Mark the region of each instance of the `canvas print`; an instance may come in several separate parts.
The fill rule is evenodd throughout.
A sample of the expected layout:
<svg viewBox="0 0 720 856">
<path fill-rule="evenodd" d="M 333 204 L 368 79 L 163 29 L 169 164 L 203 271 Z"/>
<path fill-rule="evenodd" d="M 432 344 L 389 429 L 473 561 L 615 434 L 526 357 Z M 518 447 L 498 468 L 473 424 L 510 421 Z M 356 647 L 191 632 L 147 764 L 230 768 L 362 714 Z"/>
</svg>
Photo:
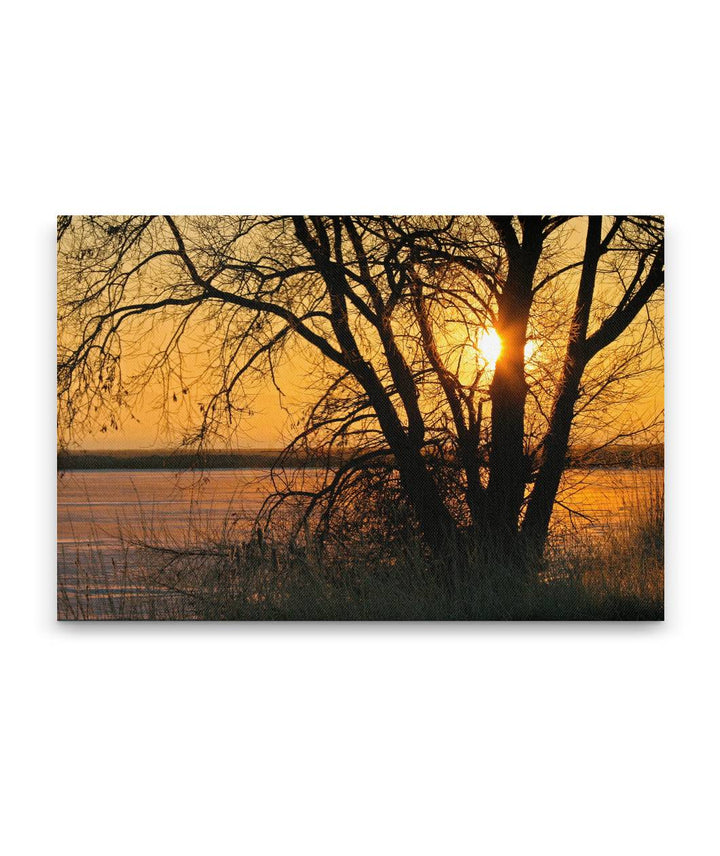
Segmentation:
<svg viewBox="0 0 720 856">
<path fill-rule="evenodd" d="M 664 228 L 662 217 L 650 215 L 528 216 L 67 216 L 57 220 L 58 343 L 57 610 L 63 620 L 658 620 L 663 618 L 663 328 Z"/>
</svg>

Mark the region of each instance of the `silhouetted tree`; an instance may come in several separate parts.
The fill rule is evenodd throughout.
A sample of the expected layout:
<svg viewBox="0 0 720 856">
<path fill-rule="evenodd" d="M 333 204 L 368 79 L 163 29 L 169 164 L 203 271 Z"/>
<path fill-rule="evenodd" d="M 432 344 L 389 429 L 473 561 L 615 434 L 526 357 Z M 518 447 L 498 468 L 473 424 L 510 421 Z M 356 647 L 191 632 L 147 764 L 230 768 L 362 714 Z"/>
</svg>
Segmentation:
<svg viewBox="0 0 720 856">
<path fill-rule="evenodd" d="M 320 486 L 288 486 L 281 496 L 303 497 L 308 517 L 318 510 L 325 525 L 351 501 L 356 514 L 368 498 L 368 478 L 406 502 L 429 548 L 439 554 L 460 537 L 512 551 L 521 545 L 540 553 L 546 540 L 576 414 L 592 406 L 602 407 L 614 385 L 647 368 L 647 355 L 655 346 L 646 333 L 655 331 L 650 302 L 663 285 L 663 223 L 658 217 L 318 217 L 146 217 L 61 217 L 58 222 L 60 416 L 63 429 L 81 431 L 96 414 L 121 413 L 141 386 L 158 373 L 183 394 L 190 353 L 184 340 L 202 341 L 207 352 L 203 383 L 211 392 L 199 406 L 194 442 L 207 443 L 246 407 L 253 374 L 276 381 L 279 362 L 301 350 L 314 356 L 318 393 L 290 449 L 326 450 L 328 470 Z M 503 345 L 493 368 L 476 347 L 478 331 L 496 330 Z M 153 342 L 164 342 L 128 377 L 150 332 L 153 325 Z M 537 350 L 531 371 L 526 353 L 529 339 Z"/>
</svg>

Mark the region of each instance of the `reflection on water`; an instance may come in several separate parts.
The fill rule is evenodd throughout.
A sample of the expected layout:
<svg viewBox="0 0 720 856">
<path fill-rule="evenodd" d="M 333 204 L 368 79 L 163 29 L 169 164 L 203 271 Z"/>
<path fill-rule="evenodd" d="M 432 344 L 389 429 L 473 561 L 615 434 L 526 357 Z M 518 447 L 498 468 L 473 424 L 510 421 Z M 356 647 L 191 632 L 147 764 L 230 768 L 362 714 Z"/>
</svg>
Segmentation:
<svg viewBox="0 0 720 856">
<path fill-rule="evenodd" d="M 75 597 L 81 589 L 85 600 L 102 599 L 120 590 L 125 597 L 148 595 L 147 587 L 134 584 L 127 572 L 135 565 L 140 543 L 188 544 L 198 539 L 207 541 L 230 533 L 239 539 L 250 532 L 253 519 L 273 487 L 268 469 L 209 470 L 201 475 L 185 472 L 136 470 L 66 472 L 58 476 L 58 580 L 66 597 Z M 553 519 L 553 529 L 558 535 L 573 529 L 595 536 L 622 522 L 658 486 L 663 474 L 656 470 L 591 469 L 566 472 Z M 304 478 L 310 483 L 319 477 L 318 471 L 305 471 Z M 91 587 L 82 573 L 92 567 L 94 575 Z"/>
</svg>

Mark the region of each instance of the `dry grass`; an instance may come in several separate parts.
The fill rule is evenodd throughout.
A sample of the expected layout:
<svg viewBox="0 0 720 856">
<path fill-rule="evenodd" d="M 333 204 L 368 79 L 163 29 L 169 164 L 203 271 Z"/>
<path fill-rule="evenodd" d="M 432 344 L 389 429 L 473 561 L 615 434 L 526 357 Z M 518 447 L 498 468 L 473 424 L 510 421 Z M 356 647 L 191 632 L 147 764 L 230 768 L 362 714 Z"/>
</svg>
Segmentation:
<svg viewBox="0 0 720 856">
<path fill-rule="evenodd" d="M 65 619 L 166 620 L 200 619 L 211 620 L 658 620 L 663 618 L 663 487 L 660 473 L 656 485 L 625 499 L 632 508 L 626 523 L 609 529 L 603 538 L 578 535 L 556 539 L 549 546 L 542 564 L 530 572 L 473 549 L 457 549 L 442 568 L 430 561 L 419 543 L 410 537 L 379 554 L 376 545 L 355 541 L 350 551 L 323 551 L 310 537 L 302 547 L 268 539 L 259 532 L 241 544 L 229 537 L 217 537 L 210 543 L 126 545 L 121 566 L 105 567 L 99 550 L 79 560 L 71 585 L 59 579 L 58 616 Z M 449 567 L 451 583 L 439 584 Z"/>
</svg>

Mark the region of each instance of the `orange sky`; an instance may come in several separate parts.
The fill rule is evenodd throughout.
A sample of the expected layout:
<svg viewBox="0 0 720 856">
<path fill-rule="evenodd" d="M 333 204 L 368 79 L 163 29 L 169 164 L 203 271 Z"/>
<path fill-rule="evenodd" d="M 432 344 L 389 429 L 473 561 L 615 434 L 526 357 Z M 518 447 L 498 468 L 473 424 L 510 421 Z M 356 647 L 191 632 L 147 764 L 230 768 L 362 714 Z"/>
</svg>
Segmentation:
<svg viewBox="0 0 720 856">
<path fill-rule="evenodd" d="M 126 418 L 119 425 L 117 430 L 110 428 L 105 432 L 97 430 L 83 439 L 78 446 L 91 450 L 143 449 L 173 447 L 181 441 L 187 413 L 195 413 L 195 408 L 202 397 L 202 390 L 189 385 L 187 396 L 183 397 L 179 386 L 177 391 L 178 403 L 174 404 L 171 397 L 167 400 L 160 382 L 149 387 L 133 409 L 136 420 Z M 294 360 L 287 360 L 277 374 L 284 393 L 282 399 L 268 378 L 264 385 L 257 387 L 256 397 L 250 406 L 251 412 L 240 416 L 237 432 L 230 444 L 233 448 L 280 448 L 293 437 L 292 415 L 298 415 L 308 402 L 309 368 L 306 360 L 300 355 Z M 663 409 L 663 383 L 662 372 L 654 373 L 643 395 L 629 406 L 635 420 L 649 421 Z M 618 405 L 618 417 L 627 416 L 628 405 Z M 174 412 L 169 421 L 166 417 L 168 410 Z"/>
<path fill-rule="evenodd" d="M 90 450 L 144 449 L 173 447 L 181 442 L 188 416 L 197 416 L 199 406 L 209 390 L 189 379 L 182 384 L 173 380 L 167 387 L 160 380 L 152 381 L 132 408 L 133 418 L 122 418 L 116 430 L 108 421 L 106 432 L 98 429 L 75 439 L 78 446 Z M 294 434 L 293 417 L 298 418 L 304 407 L 314 399 L 308 390 L 312 383 L 311 366 L 301 348 L 290 346 L 283 363 L 278 367 L 277 377 L 284 393 L 282 400 L 269 377 L 254 385 L 255 397 L 249 412 L 241 415 L 236 432 L 228 444 L 236 448 L 279 448 L 290 440 Z M 643 396 L 631 404 L 618 405 L 617 420 L 649 421 L 661 411 L 663 406 L 663 377 L 661 368 L 645 378 Z M 128 339 L 128 353 L 124 360 L 124 371 L 130 373 L 161 347 L 163 325 L 155 322 Z M 185 358 L 189 367 L 186 377 L 192 377 L 194 362 L 198 370 L 204 363 L 204 349 L 209 347 L 207 338 L 201 329 L 189 336 L 185 349 Z M 584 218 L 579 218 L 568 230 L 566 250 L 574 253 L 581 245 L 585 227 Z M 662 322 L 662 306 L 655 310 Z"/>
</svg>

